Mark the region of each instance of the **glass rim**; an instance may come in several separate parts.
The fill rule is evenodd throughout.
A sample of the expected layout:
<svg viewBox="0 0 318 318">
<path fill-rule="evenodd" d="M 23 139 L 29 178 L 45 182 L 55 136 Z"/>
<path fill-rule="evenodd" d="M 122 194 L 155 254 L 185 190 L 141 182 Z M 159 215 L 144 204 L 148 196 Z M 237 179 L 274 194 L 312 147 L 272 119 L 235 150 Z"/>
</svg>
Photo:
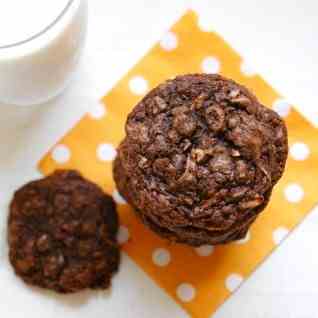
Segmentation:
<svg viewBox="0 0 318 318">
<path fill-rule="evenodd" d="M 60 14 L 47 26 L 40 31 L 33 35 L 29 37 L 24 40 L 20 41 L 10 44 L 2 46 L 0 46 L 0 50 L 14 48 L 32 41 L 38 38 L 47 32 L 55 26 L 64 16 L 71 6 L 75 0 L 68 0 L 65 7 L 61 10 Z"/>
</svg>

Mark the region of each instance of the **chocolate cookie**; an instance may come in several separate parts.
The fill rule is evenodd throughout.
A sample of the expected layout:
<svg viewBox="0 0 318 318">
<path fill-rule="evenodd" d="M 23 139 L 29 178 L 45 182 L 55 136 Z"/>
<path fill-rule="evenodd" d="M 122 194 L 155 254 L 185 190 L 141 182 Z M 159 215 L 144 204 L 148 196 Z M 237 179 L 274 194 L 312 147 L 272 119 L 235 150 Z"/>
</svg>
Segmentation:
<svg viewBox="0 0 318 318">
<path fill-rule="evenodd" d="M 17 275 L 21 277 L 26 283 L 54 290 L 61 293 L 73 293 L 86 288 L 103 289 L 109 287 L 112 274 L 118 269 L 120 255 L 116 240 L 116 235 L 118 228 L 118 219 L 115 205 L 111 197 L 107 195 L 96 185 L 86 180 L 76 171 L 60 170 L 43 179 L 29 183 L 16 192 L 11 203 L 8 224 L 9 257 Z"/>
<path fill-rule="evenodd" d="M 119 147 L 114 167 L 114 177 L 120 192 L 133 207 L 144 223 L 160 235 L 172 241 L 185 243 L 196 246 L 203 244 L 221 244 L 242 238 L 259 213 L 265 208 L 270 198 L 273 187 L 282 175 L 286 161 L 288 149 L 286 128 L 283 121 L 276 113 L 260 104 L 254 95 L 244 87 L 230 80 L 218 75 L 194 74 L 181 76 L 160 85 L 149 93 L 133 110 L 129 116 L 126 125 L 126 137 Z"/>
</svg>

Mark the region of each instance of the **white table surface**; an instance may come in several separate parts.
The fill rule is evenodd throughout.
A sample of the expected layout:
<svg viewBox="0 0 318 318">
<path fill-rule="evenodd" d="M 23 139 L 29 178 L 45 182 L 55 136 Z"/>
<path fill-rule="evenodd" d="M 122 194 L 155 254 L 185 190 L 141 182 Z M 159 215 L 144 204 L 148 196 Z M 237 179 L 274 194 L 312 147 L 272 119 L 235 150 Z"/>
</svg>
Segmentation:
<svg viewBox="0 0 318 318">
<path fill-rule="evenodd" d="M 202 10 L 203 14 L 210 18 L 215 29 L 254 66 L 257 71 L 293 103 L 312 121 L 318 125 L 317 89 L 318 57 L 318 2 L 314 0 L 218 1 L 155 0 L 113 1 L 89 0 L 90 9 L 89 30 L 87 45 L 77 77 L 71 87 L 58 99 L 46 105 L 26 108 L 19 108 L 0 105 L 0 213 L 0 316 L 8 318 L 30 317 L 39 318 L 72 317 L 81 318 L 98 317 L 139 318 L 188 317 L 185 313 L 161 290 L 125 255 L 118 275 L 114 278 L 111 292 L 101 293 L 85 292 L 75 296 L 60 297 L 25 287 L 13 274 L 8 264 L 5 235 L 6 229 L 7 206 L 14 189 L 23 183 L 39 175 L 35 169 L 36 163 L 48 148 L 60 138 L 81 116 L 98 99 L 127 71 L 180 15 L 187 6 L 191 5 Z M 313 318 L 317 317 L 318 277 L 317 273 L 318 263 L 317 243 L 318 223 L 318 209 L 315 210 L 288 238 L 220 309 L 213 317 L 218 318 Z M 1 1 L 1 10 L 6 2 Z"/>
</svg>

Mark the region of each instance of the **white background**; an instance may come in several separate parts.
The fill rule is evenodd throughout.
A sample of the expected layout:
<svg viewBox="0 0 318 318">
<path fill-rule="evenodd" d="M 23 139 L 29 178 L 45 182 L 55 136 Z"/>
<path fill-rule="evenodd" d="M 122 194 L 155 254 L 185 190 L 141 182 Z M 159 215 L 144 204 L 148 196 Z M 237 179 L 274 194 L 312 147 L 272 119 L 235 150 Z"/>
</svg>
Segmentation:
<svg viewBox="0 0 318 318">
<path fill-rule="evenodd" d="M 122 0 L 110 1 L 90 0 L 89 34 L 86 50 L 77 76 L 73 84 L 62 97 L 46 105 L 26 108 L 17 108 L 0 105 L 0 227 L 0 316 L 9 318 L 32 317 L 36 318 L 71 317 L 161 318 L 188 317 L 185 313 L 139 269 L 124 255 L 120 273 L 114 278 L 112 292 L 100 293 L 85 292 L 75 296 L 60 297 L 25 287 L 13 274 L 8 265 L 5 237 L 7 206 L 14 189 L 30 179 L 36 177 L 35 164 L 48 148 L 54 143 L 128 70 L 181 14 L 191 2 L 184 0 L 136 0 L 132 1 Z M 258 72 L 302 111 L 309 119 L 318 124 L 317 86 L 318 62 L 318 4 L 315 0 L 291 1 L 279 1 L 275 0 L 257 1 L 202 0 L 193 2 L 211 21 L 214 28 L 218 32 L 253 65 Z M 318 291 L 318 256 L 317 249 L 318 209 L 310 215 L 243 285 L 235 295 L 231 297 L 213 317 L 220 318 L 313 318 L 318 317 L 317 307 Z M 1 1 L 1 10 L 5 10 L 5 1 Z"/>
</svg>

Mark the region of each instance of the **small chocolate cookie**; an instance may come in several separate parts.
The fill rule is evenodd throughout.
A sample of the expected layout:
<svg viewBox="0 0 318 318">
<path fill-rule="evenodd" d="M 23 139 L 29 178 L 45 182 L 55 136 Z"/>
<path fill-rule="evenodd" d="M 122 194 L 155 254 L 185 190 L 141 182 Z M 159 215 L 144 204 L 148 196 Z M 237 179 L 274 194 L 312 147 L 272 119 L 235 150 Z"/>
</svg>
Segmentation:
<svg viewBox="0 0 318 318">
<path fill-rule="evenodd" d="M 80 174 L 75 171 L 60 170 L 43 179 L 29 183 L 16 192 L 11 203 L 8 224 L 9 257 L 17 275 L 21 277 L 26 283 L 54 290 L 61 293 L 73 293 L 87 288 L 102 289 L 109 287 L 112 274 L 118 270 L 120 255 L 116 240 L 116 235 L 118 228 L 118 218 L 115 205 L 111 197 L 107 195 L 96 185 L 84 179 Z"/>
<path fill-rule="evenodd" d="M 114 177 L 120 192 L 134 208 L 144 223 L 160 235 L 172 241 L 185 243 L 196 246 L 203 244 L 221 244 L 244 237 L 249 227 L 269 201 L 273 187 L 282 176 L 288 152 L 286 128 L 283 121 L 276 113 L 260 104 L 255 97 L 244 87 L 230 80 L 218 75 L 194 74 L 181 76 L 160 85 L 149 93 L 133 110 L 129 116 L 126 125 L 126 137 L 119 147 L 114 167 Z"/>
</svg>

